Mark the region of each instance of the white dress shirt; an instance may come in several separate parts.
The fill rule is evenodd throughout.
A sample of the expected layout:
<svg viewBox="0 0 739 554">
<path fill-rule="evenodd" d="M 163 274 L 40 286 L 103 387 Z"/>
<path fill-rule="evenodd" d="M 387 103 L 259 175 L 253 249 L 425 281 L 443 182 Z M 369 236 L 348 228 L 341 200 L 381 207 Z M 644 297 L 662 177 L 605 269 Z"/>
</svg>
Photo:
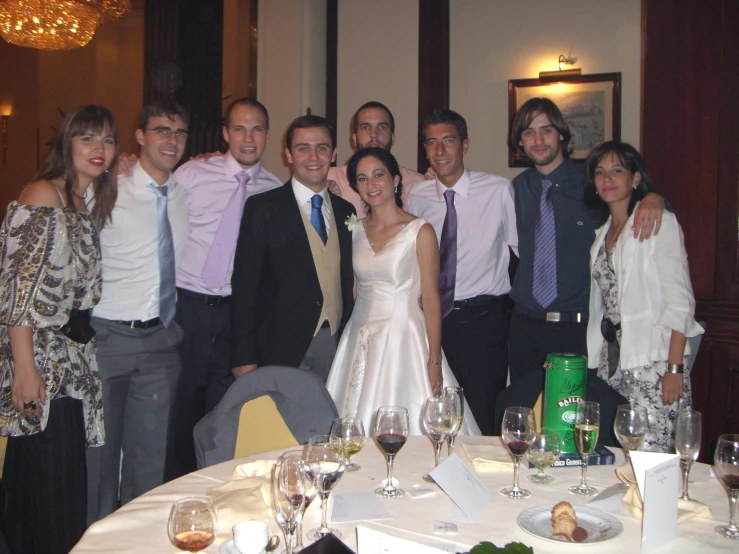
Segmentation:
<svg viewBox="0 0 739 554">
<path fill-rule="evenodd" d="M 455 292 L 455 300 L 465 300 L 481 295 L 505 295 L 511 290 L 508 268 L 510 255 L 509 246 L 518 254 L 518 242 L 515 218 L 513 188 L 510 180 L 487 173 L 466 170 L 451 190 L 455 190 L 454 201 L 458 221 L 457 238 L 457 266 Z M 444 193 L 448 188 L 437 180 L 427 180 L 415 185 L 409 193 L 408 212 L 425 219 L 434 227 L 439 241 L 447 211 Z"/>
<path fill-rule="evenodd" d="M 156 183 L 138 163 L 134 166 L 131 177 L 118 175 L 118 195 L 112 214 L 112 222 L 108 222 L 100 233 L 103 265 L 103 289 L 101 299 L 93 311 L 93 316 L 111 320 L 148 320 L 159 316 L 159 283 L 157 197 L 155 192 L 148 187 L 150 183 Z M 179 263 L 189 230 L 188 213 L 188 192 L 171 177 L 168 181 L 167 211 L 172 231 L 175 250 L 175 262 Z"/>
<path fill-rule="evenodd" d="M 325 224 L 327 236 L 331 226 L 331 218 L 330 201 L 328 195 L 328 188 L 326 187 L 319 193 L 313 191 L 301 183 L 293 177 L 291 180 L 294 194 L 299 205 L 304 214 L 310 219 L 312 210 L 312 197 L 318 193 L 323 199 L 321 210 Z"/>
</svg>

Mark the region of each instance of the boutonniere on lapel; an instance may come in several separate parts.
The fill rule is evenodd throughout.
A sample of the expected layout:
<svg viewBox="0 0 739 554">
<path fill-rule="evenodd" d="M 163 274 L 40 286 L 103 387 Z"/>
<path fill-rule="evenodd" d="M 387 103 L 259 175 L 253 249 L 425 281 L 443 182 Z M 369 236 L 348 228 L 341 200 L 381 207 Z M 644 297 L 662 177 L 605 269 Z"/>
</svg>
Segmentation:
<svg viewBox="0 0 739 554">
<path fill-rule="evenodd" d="M 355 229 L 358 223 L 358 220 L 356 214 L 352 214 L 345 219 L 345 224 L 348 230 L 351 232 Z"/>
</svg>

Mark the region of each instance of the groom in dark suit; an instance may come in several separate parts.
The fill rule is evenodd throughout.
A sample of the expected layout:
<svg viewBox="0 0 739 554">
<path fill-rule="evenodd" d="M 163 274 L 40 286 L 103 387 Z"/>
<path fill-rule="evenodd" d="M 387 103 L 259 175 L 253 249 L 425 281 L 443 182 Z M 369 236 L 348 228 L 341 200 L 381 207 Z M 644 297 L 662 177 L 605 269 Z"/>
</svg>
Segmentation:
<svg viewBox="0 0 739 554">
<path fill-rule="evenodd" d="M 286 137 L 286 157 L 293 167 L 293 178 L 281 187 L 249 198 L 244 209 L 235 256 L 232 280 L 232 341 L 231 352 L 232 372 L 236 378 L 260 366 L 282 365 L 312 370 L 326 381 L 337 346 L 339 335 L 350 315 L 353 305 L 352 237 L 345 223 L 355 210 L 352 204 L 327 191 L 327 174 L 336 154 L 333 129 L 324 118 L 310 115 L 297 118 L 289 127 Z"/>
</svg>

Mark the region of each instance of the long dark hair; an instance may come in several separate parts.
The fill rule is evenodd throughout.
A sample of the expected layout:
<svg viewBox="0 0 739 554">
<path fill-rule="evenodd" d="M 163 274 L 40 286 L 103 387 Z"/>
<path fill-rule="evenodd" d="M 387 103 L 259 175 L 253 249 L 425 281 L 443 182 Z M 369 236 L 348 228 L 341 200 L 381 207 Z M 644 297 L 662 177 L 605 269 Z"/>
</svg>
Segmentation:
<svg viewBox="0 0 739 554">
<path fill-rule="evenodd" d="M 69 207 L 74 206 L 73 190 L 79 183 L 73 160 L 72 138 L 89 133 L 102 134 L 106 127 L 114 139 L 115 150 L 112 163 L 108 170 L 93 180 L 94 204 L 91 214 L 98 228 L 101 229 L 110 218 L 117 196 L 117 166 L 120 150 L 117 123 L 111 111 L 106 107 L 95 105 L 85 105 L 68 113 L 64 119 L 61 128 L 54 141 L 51 151 L 32 181 L 63 179 L 66 202 Z"/>
<path fill-rule="evenodd" d="M 377 147 L 369 147 L 358 151 L 349 160 L 347 166 L 347 176 L 350 186 L 355 192 L 359 193 L 357 183 L 357 171 L 358 163 L 363 159 L 367 157 L 373 157 L 382 163 L 394 179 L 396 176 L 400 178 L 398 185 L 395 190 L 395 199 L 397 206 L 402 208 L 402 178 L 397 160 L 391 153 L 383 148 Z M 371 213 L 371 209 L 365 204 L 368 213 Z"/>
</svg>

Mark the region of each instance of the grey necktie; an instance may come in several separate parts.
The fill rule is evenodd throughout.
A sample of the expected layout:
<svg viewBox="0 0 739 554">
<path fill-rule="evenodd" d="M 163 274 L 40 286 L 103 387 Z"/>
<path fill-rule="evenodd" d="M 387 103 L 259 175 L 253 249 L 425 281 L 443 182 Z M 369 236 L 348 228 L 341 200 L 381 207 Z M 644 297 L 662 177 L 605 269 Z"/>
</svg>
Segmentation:
<svg viewBox="0 0 739 554">
<path fill-rule="evenodd" d="M 168 190 L 168 185 L 157 186 L 154 182 L 148 185 L 157 196 L 158 230 L 158 255 L 160 279 L 159 298 L 159 318 L 165 327 L 171 323 L 174 317 L 176 308 L 176 288 L 174 248 L 172 231 L 167 212 Z"/>
</svg>

